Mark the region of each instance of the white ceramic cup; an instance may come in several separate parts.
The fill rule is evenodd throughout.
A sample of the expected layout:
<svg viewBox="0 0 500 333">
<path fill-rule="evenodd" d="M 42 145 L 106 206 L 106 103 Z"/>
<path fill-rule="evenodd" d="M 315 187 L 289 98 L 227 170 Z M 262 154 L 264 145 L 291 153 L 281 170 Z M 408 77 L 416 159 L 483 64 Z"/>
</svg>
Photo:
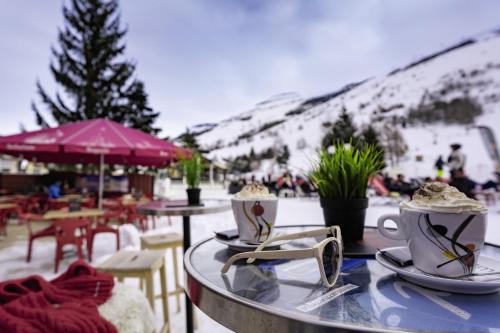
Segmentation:
<svg viewBox="0 0 500 333">
<path fill-rule="evenodd" d="M 484 246 L 487 216 L 486 211 L 480 212 L 473 211 L 457 213 L 446 213 L 404 208 L 400 208 L 400 214 L 389 214 L 381 216 L 378 220 L 378 230 L 385 237 L 397 240 L 407 240 L 414 266 L 424 272 L 432 274 L 450 277 L 456 277 L 472 273 L 478 260 L 480 252 Z M 384 223 L 388 220 L 394 221 L 397 226 L 396 231 L 385 228 Z"/>
<path fill-rule="evenodd" d="M 267 239 L 271 233 L 276 219 L 277 211 L 278 199 L 274 197 L 268 198 L 232 198 L 232 208 L 235 220 L 236 220 L 240 240 L 253 243 L 260 243 Z"/>
</svg>

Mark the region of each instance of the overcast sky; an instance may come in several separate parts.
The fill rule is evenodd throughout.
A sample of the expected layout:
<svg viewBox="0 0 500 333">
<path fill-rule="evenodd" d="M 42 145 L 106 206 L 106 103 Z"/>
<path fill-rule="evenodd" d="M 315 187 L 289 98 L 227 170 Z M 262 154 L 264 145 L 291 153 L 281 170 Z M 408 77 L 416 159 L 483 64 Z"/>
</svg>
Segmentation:
<svg viewBox="0 0 500 333">
<path fill-rule="evenodd" d="M 121 1 L 122 22 L 128 26 L 127 43 L 127 57 L 137 62 L 136 76 L 145 83 L 152 107 L 161 112 L 158 122 L 165 135 L 177 135 L 187 126 L 203 122 L 216 122 L 236 113 L 249 109 L 258 102 L 278 93 L 295 91 L 304 97 L 330 92 L 350 82 L 381 74 L 469 36 L 500 26 L 500 1 L 438 0 L 365 0 L 361 1 L 307 0 L 142 0 Z M 0 0 L 0 136 L 18 132 L 20 122 L 30 129 L 36 128 L 30 105 L 32 100 L 38 101 L 34 83 L 38 78 L 52 95 L 57 90 L 48 69 L 51 45 L 56 45 L 57 28 L 62 26 L 62 0 Z"/>
</svg>

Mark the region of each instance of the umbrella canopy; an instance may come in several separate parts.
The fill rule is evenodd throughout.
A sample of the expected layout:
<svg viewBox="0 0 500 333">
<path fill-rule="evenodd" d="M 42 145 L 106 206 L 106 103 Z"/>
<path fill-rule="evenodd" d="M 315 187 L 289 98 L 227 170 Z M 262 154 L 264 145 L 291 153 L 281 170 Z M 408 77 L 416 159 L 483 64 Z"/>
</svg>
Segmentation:
<svg viewBox="0 0 500 333">
<path fill-rule="evenodd" d="M 188 150 L 182 150 L 171 143 L 157 138 L 153 136 L 106 119 L 95 119 L 67 124 L 58 127 L 17 134 L 0 138 L 0 153 L 21 157 L 42 162 L 65 163 L 91 163 L 100 165 L 99 188 L 99 207 L 102 207 L 104 172 L 104 164 L 115 164 L 157 166 L 167 165 L 178 157 L 178 152 L 189 155 Z"/>
<path fill-rule="evenodd" d="M 87 163 L 100 164 L 100 155 L 104 155 L 106 164 L 144 165 L 149 166 L 159 166 L 166 165 L 177 158 L 180 149 L 173 144 L 137 130 L 129 128 L 115 122 L 105 119 L 94 119 L 75 123 L 71 123 L 52 128 L 44 129 L 7 136 L 0 138 L 0 153 L 36 160 L 42 162 L 67 163 Z"/>
</svg>

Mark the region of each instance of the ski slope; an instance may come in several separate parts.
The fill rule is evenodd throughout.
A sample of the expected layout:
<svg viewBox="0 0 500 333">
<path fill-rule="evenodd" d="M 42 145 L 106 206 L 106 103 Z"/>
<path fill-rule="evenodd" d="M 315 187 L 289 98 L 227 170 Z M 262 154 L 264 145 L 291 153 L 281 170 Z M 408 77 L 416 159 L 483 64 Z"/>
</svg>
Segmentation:
<svg viewBox="0 0 500 333">
<path fill-rule="evenodd" d="M 417 64 L 411 64 L 386 75 L 370 79 L 337 96 L 315 105 L 300 113 L 289 114 L 308 100 L 294 93 L 280 94 L 258 104 L 253 108 L 223 121 L 197 138 L 203 148 L 210 150 L 209 157 L 220 161 L 249 153 L 252 148 L 258 153 L 272 147 L 279 147 L 286 143 L 290 150 L 289 169 L 300 172 L 308 169 L 315 151 L 319 146 L 326 129 L 322 123 L 335 121 L 343 106 L 353 114 L 354 121 L 359 126 L 370 124 L 378 126 L 395 117 L 406 117 L 409 110 L 426 101 L 431 96 L 438 96 L 441 101 L 450 101 L 454 98 L 468 96 L 480 104 L 484 113 L 475 119 L 475 123 L 467 126 L 438 123 L 430 125 L 407 126 L 399 128 L 409 148 L 400 164 L 389 169 L 394 174 L 401 172 L 409 176 L 433 176 L 433 163 L 441 153 L 445 159 L 449 153 L 449 145 L 456 142 L 461 143 L 467 158 L 466 170 L 471 178 L 481 181 L 491 178 L 495 165 L 489 158 L 476 125 L 490 126 L 498 139 L 500 132 L 500 47 L 500 34 L 489 34 L 470 39 Z M 277 172 L 274 163 L 262 163 L 256 174 Z M 274 124 L 271 128 L 262 130 L 265 125 Z M 423 161 L 416 162 L 418 155 Z"/>
</svg>

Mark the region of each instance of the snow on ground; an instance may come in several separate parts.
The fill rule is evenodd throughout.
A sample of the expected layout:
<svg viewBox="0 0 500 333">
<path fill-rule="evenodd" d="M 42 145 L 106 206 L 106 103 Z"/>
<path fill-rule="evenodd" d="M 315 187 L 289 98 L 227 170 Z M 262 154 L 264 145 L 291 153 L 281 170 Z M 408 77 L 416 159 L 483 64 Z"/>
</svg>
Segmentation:
<svg viewBox="0 0 500 333">
<path fill-rule="evenodd" d="M 11 246 L 0 251 L 0 281 L 8 279 L 23 277 L 32 274 L 38 274 L 50 279 L 56 276 L 53 272 L 54 244 L 52 240 L 34 242 L 33 261 L 29 264 L 25 262 L 26 248 L 26 241 L 17 241 Z M 322 212 L 317 199 L 305 198 L 289 198 L 280 200 L 276 225 L 323 224 Z M 191 220 L 192 236 L 192 242 L 194 243 L 213 236 L 214 230 L 222 230 L 236 228 L 231 210 L 223 213 L 201 216 L 193 216 Z M 375 227 L 377 218 L 383 214 L 390 213 L 397 213 L 398 209 L 394 201 L 382 198 L 372 198 L 370 207 L 367 212 L 366 225 Z M 113 235 L 100 234 L 96 239 L 94 253 L 95 259 L 93 263 L 98 263 L 114 252 L 115 246 Z M 495 206 L 489 208 L 489 221 L 487 241 L 500 244 L 500 202 Z M 183 304 L 180 313 L 175 312 L 175 297 L 170 297 L 169 301 L 172 332 L 184 332 L 184 309 Z M 197 310 L 199 326 L 198 332 L 227 332 L 229 331 Z M 159 227 L 151 233 L 171 231 L 182 233 L 182 222 L 180 217 L 173 217 L 172 226 L 168 226 L 167 218 L 162 218 Z M 205 191 L 210 197 L 229 198 L 222 189 L 213 189 Z M 156 321 L 159 328 L 162 323 L 161 308 L 161 300 L 156 301 L 157 316 Z M 173 289 L 173 269 L 168 265 L 168 279 L 169 289 Z M 66 258 L 60 267 L 60 272 L 64 271 L 69 263 L 76 258 Z M 138 288 L 138 280 L 130 279 L 124 283 Z M 182 264 L 181 248 L 179 249 L 179 268 Z M 157 277 L 155 284 L 158 294 L 160 285 Z M 167 253 L 167 261 L 171 262 L 171 254 Z"/>
</svg>

